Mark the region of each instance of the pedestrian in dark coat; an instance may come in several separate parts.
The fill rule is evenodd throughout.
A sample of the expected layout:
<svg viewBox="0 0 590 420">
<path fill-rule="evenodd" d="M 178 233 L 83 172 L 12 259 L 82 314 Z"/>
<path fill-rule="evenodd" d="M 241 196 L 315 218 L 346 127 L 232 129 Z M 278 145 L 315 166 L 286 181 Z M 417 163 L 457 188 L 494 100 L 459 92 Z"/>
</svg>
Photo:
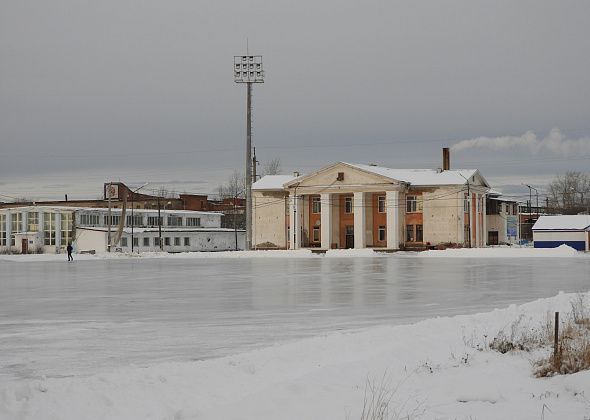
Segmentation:
<svg viewBox="0 0 590 420">
<path fill-rule="evenodd" d="M 73 257 L 72 254 L 73 248 L 71 244 L 72 243 L 68 243 L 67 248 L 68 257 L 68 261 L 73 261 Z"/>
</svg>

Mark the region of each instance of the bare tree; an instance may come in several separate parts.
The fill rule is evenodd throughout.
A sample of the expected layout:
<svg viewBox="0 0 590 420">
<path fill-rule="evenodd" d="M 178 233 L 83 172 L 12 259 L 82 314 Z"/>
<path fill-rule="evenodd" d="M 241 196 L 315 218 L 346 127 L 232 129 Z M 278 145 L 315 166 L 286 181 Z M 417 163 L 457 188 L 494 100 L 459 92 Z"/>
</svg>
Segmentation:
<svg viewBox="0 0 590 420">
<path fill-rule="evenodd" d="M 573 214 L 586 210 L 590 203 L 590 175 L 576 171 L 569 171 L 562 175 L 557 176 L 548 186 L 548 193 L 550 204 L 556 211 Z"/>
<path fill-rule="evenodd" d="M 277 175 L 281 173 L 281 162 L 279 158 L 275 158 L 263 164 L 262 172 L 261 176 L 268 175 Z"/>
<path fill-rule="evenodd" d="M 218 186 L 217 191 L 218 195 L 220 199 L 231 198 L 233 199 L 238 198 L 245 198 L 245 176 L 238 171 L 239 170 L 235 170 L 230 176 L 227 182 Z"/>
</svg>

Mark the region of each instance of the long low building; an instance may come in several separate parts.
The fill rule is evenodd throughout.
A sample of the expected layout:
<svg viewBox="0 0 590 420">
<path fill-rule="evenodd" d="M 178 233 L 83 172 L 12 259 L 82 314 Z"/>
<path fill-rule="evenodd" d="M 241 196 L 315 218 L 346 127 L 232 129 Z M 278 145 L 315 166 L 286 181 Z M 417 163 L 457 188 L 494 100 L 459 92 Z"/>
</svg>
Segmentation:
<svg viewBox="0 0 590 420">
<path fill-rule="evenodd" d="M 534 245 L 535 248 L 554 248 L 564 244 L 580 251 L 590 251 L 590 215 L 548 215 L 544 216 L 540 216 L 532 228 Z"/>
<path fill-rule="evenodd" d="M 338 248 L 383 248 L 387 249 L 420 248 L 439 245 L 480 247 L 486 245 L 486 193 L 489 189 L 488 183 L 476 169 L 449 170 L 448 159 L 441 169 L 397 169 L 368 165 L 339 162 L 304 176 L 266 176 L 253 185 L 253 244 L 255 248 L 285 248 L 296 249 L 304 247 L 327 249 Z"/>
<path fill-rule="evenodd" d="M 245 234 L 243 230 L 221 228 L 222 213 L 181 210 L 159 210 L 141 209 L 127 210 L 122 220 L 123 209 L 111 209 L 103 208 L 48 206 L 27 206 L 0 209 L 0 252 L 9 253 L 63 253 L 70 242 L 77 252 L 94 252 L 99 253 L 108 251 L 110 237 L 111 251 L 154 251 L 161 250 L 171 252 L 202 251 L 215 251 L 245 249 Z"/>
</svg>

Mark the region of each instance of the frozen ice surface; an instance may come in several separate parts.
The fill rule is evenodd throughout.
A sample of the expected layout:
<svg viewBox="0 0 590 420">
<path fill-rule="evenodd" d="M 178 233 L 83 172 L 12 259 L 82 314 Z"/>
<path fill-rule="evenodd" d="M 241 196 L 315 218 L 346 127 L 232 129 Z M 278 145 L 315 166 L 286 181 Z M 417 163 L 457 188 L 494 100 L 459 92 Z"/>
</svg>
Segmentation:
<svg viewBox="0 0 590 420">
<path fill-rule="evenodd" d="M 197 257 L 86 259 L 70 264 L 57 260 L 21 262 L 0 259 L 0 375 L 8 379 L 89 375 L 105 369 L 130 365 L 142 366 L 165 361 L 192 361 L 239 353 L 250 349 L 335 331 L 387 324 L 400 324 L 430 317 L 479 312 L 552 295 L 560 291 L 588 290 L 590 258 L 422 258 L 406 255 L 391 255 L 372 258 L 355 257 L 352 251 L 347 258 L 314 257 L 299 253 L 300 258 L 282 258 L 276 252 L 273 258 L 205 258 Z"/>
</svg>

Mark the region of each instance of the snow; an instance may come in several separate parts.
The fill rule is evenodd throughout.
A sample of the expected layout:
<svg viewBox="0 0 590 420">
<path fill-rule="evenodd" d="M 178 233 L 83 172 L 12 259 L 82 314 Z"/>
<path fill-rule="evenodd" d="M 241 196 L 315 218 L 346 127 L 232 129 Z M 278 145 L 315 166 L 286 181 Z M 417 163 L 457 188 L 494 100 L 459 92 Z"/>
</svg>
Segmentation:
<svg viewBox="0 0 590 420">
<path fill-rule="evenodd" d="M 564 246 L 554 249 L 507 247 L 385 254 L 369 250 L 331 250 L 320 256 L 308 250 L 168 254 L 164 253 L 77 255 L 75 264 L 65 263 L 65 255 L 0 255 L 0 419 L 359 419 L 367 380 L 392 392 L 391 407 L 402 418 L 451 419 L 542 419 L 582 419 L 590 413 L 590 372 L 536 380 L 531 373 L 531 363 L 549 350 L 503 354 L 489 350 L 489 343 L 501 330 L 509 333 L 515 324 L 522 332 L 545 327 L 548 313 L 569 311 L 574 295 L 566 293 L 521 304 L 560 291 L 588 290 L 589 255 Z M 590 293 L 584 295 L 590 309 Z"/>
<path fill-rule="evenodd" d="M 575 230 L 582 231 L 590 228 L 590 215 L 553 215 L 551 216 L 540 216 L 539 218 L 532 228 L 534 230 Z"/>
<path fill-rule="evenodd" d="M 283 190 L 283 185 L 288 182 L 293 181 L 296 177 L 289 175 L 266 175 L 252 185 L 252 190 Z"/>
<path fill-rule="evenodd" d="M 431 169 L 396 169 L 384 167 L 360 164 L 352 163 L 346 163 L 346 164 L 359 169 L 392 179 L 408 183 L 414 186 L 449 185 L 463 185 L 467 183 L 467 180 L 474 176 L 478 171 L 474 169 L 467 169 L 439 171 Z"/>
<path fill-rule="evenodd" d="M 360 419 L 367 380 L 391 393 L 390 410 L 401 418 L 458 419 L 540 419 L 570 419 L 582 419 L 590 413 L 590 371 L 542 379 L 533 378 L 530 362 L 549 350 L 533 354 L 521 352 L 502 354 L 487 349 L 489 342 L 499 331 L 509 329 L 518 320 L 521 329 L 542 328 L 548 312 L 568 311 L 574 295 L 561 293 L 555 297 L 475 315 L 430 319 L 409 325 L 376 327 L 358 331 L 338 332 L 210 360 L 122 367 L 87 376 L 27 379 L 0 383 L 0 418 L 13 419 L 229 419 Z"/>
<path fill-rule="evenodd" d="M 584 254 L 567 245 L 563 244 L 558 247 L 545 249 L 525 247 L 504 247 L 482 248 L 473 248 L 447 249 L 443 251 L 435 250 L 425 251 L 415 255 L 419 257 L 430 257 L 449 258 L 449 257 L 460 258 L 547 258 L 545 257 L 558 258 L 585 257 Z"/>
</svg>

